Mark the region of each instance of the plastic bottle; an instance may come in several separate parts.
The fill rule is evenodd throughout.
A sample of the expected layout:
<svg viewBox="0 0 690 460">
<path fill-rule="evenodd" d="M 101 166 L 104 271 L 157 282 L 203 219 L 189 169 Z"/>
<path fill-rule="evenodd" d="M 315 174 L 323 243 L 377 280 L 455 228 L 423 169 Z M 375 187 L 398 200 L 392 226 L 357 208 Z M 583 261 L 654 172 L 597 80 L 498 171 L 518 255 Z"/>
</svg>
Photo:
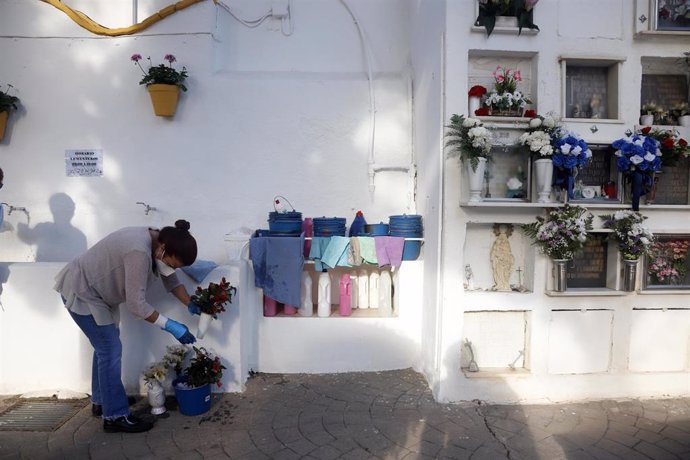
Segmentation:
<svg viewBox="0 0 690 460">
<path fill-rule="evenodd" d="M 303 270 L 301 281 L 301 307 L 299 311 L 299 315 L 309 317 L 313 316 L 313 310 L 312 287 L 312 280 L 311 275 L 307 272 Z"/>
<path fill-rule="evenodd" d="M 304 257 L 309 258 L 312 241 L 311 239 L 305 239 L 313 237 L 313 218 L 304 218 L 302 225 L 302 230 L 304 234 L 305 238 L 304 245 Z"/>
<path fill-rule="evenodd" d="M 318 286 L 318 304 L 317 315 L 320 317 L 329 317 L 331 312 L 331 292 L 330 277 L 327 272 L 323 272 L 319 275 Z"/>
<path fill-rule="evenodd" d="M 392 306 L 392 279 L 389 270 L 383 270 L 380 275 L 379 284 L 379 311 L 382 316 L 392 316 L 393 311 Z"/>
<path fill-rule="evenodd" d="M 379 286 L 380 276 L 377 271 L 372 271 L 369 277 L 369 287 L 368 285 L 369 293 L 369 308 L 375 309 L 379 309 Z"/>
<path fill-rule="evenodd" d="M 265 295 L 264 294 L 263 301 L 263 313 L 265 317 L 269 317 L 276 316 L 278 308 L 277 301 Z"/>
<path fill-rule="evenodd" d="M 340 287 L 339 296 L 339 312 L 340 316 L 350 316 L 352 312 L 351 301 L 351 297 L 352 293 L 351 288 L 351 280 L 349 274 L 342 274 L 340 281 L 339 289 Z"/>
<path fill-rule="evenodd" d="M 349 236 L 351 237 L 355 236 L 359 236 L 365 233 L 364 228 L 366 221 L 361 210 L 356 212 L 356 217 L 354 218 L 349 230 Z"/>
<path fill-rule="evenodd" d="M 358 277 L 356 271 L 353 270 L 350 274 L 351 282 L 351 305 L 352 309 L 358 308 L 358 304 L 359 300 L 358 298 L 359 294 L 358 283 Z"/>
<path fill-rule="evenodd" d="M 368 287 L 369 279 L 365 269 L 359 270 L 358 279 L 358 308 L 363 309 L 369 308 L 369 294 Z"/>
</svg>

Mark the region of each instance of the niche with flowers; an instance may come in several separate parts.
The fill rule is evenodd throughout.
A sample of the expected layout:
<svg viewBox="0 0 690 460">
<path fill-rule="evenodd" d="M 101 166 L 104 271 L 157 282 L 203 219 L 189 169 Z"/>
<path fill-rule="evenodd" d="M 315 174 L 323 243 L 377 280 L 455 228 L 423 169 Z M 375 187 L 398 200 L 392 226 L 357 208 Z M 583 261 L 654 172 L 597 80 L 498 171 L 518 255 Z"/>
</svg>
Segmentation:
<svg viewBox="0 0 690 460">
<path fill-rule="evenodd" d="M 643 276 L 645 289 L 652 290 L 675 289 L 690 289 L 690 235 L 684 234 L 657 234 L 655 242 L 652 246 L 650 253 L 645 259 L 645 266 Z"/>
<path fill-rule="evenodd" d="M 498 121 L 510 121 L 509 118 L 521 118 L 527 110 L 536 110 L 537 104 L 537 54 L 532 52 L 511 52 L 487 50 L 471 50 L 468 57 L 468 116 L 474 116 L 485 117 L 489 116 L 496 117 Z M 480 97 L 478 103 L 471 98 L 476 96 Z"/>
<path fill-rule="evenodd" d="M 642 74 L 640 120 L 640 124 L 648 125 L 690 126 L 690 109 L 688 105 L 690 85 L 690 54 L 685 57 L 670 58 L 652 57 L 642 57 Z"/>
</svg>

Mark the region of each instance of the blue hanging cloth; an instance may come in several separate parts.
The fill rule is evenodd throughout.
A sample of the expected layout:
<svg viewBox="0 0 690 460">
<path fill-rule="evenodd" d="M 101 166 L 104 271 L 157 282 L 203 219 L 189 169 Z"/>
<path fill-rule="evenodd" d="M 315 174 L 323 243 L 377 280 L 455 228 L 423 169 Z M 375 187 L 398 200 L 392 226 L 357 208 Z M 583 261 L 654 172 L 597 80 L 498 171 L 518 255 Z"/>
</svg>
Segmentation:
<svg viewBox="0 0 690 460">
<path fill-rule="evenodd" d="M 553 185 L 562 188 L 566 188 L 568 197 L 570 199 L 574 199 L 574 173 L 573 168 L 557 168 L 554 175 L 553 180 Z"/>
</svg>

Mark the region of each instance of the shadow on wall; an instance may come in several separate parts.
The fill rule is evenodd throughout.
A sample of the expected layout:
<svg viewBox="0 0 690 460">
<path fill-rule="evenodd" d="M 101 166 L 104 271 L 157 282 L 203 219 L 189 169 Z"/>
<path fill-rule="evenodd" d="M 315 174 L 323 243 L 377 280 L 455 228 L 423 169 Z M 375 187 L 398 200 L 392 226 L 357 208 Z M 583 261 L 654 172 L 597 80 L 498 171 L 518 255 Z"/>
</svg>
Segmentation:
<svg viewBox="0 0 690 460">
<path fill-rule="evenodd" d="M 49 201 L 50 210 L 53 215 L 53 222 L 45 222 L 39 223 L 32 228 L 26 223 L 17 223 L 17 235 L 22 242 L 32 245 L 36 245 L 36 262 L 68 262 L 87 250 L 86 235 L 70 223 L 75 214 L 75 204 L 69 195 L 62 193 L 53 194 Z"/>
</svg>

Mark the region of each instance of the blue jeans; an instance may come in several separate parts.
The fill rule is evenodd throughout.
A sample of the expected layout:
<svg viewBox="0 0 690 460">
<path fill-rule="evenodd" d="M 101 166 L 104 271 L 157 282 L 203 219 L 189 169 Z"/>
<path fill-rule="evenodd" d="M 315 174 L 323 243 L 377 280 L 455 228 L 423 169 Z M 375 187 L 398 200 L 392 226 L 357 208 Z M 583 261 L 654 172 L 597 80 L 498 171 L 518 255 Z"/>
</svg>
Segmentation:
<svg viewBox="0 0 690 460">
<path fill-rule="evenodd" d="M 92 315 L 80 315 L 69 312 L 75 322 L 85 334 L 94 348 L 92 367 L 92 403 L 102 405 L 103 411 L 103 418 L 108 419 L 129 415 L 129 409 L 127 397 L 121 378 L 121 369 L 122 347 L 119 334 L 119 329 L 113 324 L 99 326 L 95 321 Z"/>
</svg>

